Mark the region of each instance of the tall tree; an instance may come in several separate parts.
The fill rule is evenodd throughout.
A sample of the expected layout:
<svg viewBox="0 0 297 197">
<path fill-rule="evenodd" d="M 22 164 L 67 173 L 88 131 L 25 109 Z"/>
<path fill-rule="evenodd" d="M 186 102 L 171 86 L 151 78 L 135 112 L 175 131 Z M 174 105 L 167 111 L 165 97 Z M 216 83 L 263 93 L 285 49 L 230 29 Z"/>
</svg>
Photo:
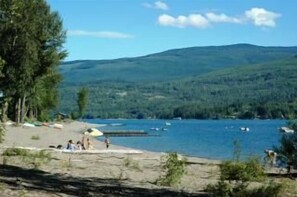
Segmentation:
<svg viewBox="0 0 297 197">
<path fill-rule="evenodd" d="M 61 47 L 65 41 L 66 34 L 62 26 L 62 21 L 57 13 L 51 11 L 45 0 L 0 0 L 0 38 L 1 42 L 0 49 L 0 56 L 5 60 L 5 64 L 3 68 L 3 73 L 5 80 L 0 80 L 0 88 L 4 93 L 5 96 L 11 99 L 9 107 L 10 118 L 14 119 L 17 123 L 22 122 L 28 111 L 33 110 L 44 111 L 43 106 L 33 109 L 32 106 L 38 106 L 33 102 L 39 99 L 33 98 L 39 95 L 35 94 L 47 90 L 52 90 L 52 87 L 56 87 L 59 80 L 55 81 L 50 88 L 41 85 L 43 80 L 47 79 L 47 76 L 59 75 L 57 71 L 57 67 L 61 61 L 66 57 L 66 51 Z"/>
<path fill-rule="evenodd" d="M 82 87 L 78 93 L 78 98 L 77 102 L 79 111 L 79 117 L 82 117 L 84 111 L 88 103 L 88 96 L 89 92 L 87 88 L 83 87 L 83 89 Z"/>
</svg>

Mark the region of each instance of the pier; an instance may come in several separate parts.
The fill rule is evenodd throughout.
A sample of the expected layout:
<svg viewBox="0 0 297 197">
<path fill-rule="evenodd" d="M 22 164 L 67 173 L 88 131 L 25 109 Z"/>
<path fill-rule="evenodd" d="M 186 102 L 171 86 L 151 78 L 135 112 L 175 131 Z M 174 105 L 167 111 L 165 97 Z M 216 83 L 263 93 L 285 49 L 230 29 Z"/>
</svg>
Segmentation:
<svg viewBox="0 0 297 197">
<path fill-rule="evenodd" d="M 104 136 L 123 137 L 143 137 L 148 136 L 148 133 L 144 131 L 139 130 L 141 131 L 125 130 L 119 130 L 115 131 L 102 131 L 104 135 Z"/>
</svg>

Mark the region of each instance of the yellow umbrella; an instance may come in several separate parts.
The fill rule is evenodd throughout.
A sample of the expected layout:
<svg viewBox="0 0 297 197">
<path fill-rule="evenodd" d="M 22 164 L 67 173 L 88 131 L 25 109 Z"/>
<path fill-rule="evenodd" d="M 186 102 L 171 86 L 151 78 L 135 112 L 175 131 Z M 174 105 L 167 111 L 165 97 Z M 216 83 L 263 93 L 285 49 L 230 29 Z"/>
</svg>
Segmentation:
<svg viewBox="0 0 297 197">
<path fill-rule="evenodd" d="M 87 135 L 95 137 L 101 136 L 104 134 L 102 132 L 95 128 L 91 128 L 84 132 L 85 135 Z"/>
</svg>

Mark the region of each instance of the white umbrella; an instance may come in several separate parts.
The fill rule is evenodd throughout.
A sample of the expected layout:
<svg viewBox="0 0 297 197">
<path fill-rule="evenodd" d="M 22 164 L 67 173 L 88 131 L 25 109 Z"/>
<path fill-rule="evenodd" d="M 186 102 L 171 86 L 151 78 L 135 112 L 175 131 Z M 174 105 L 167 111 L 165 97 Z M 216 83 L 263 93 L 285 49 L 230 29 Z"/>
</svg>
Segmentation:
<svg viewBox="0 0 297 197">
<path fill-rule="evenodd" d="M 85 135 L 87 135 L 95 137 L 101 136 L 104 134 L 102 132 L 95 128 L 91 128 L 84 132 Z"/>
</svg>

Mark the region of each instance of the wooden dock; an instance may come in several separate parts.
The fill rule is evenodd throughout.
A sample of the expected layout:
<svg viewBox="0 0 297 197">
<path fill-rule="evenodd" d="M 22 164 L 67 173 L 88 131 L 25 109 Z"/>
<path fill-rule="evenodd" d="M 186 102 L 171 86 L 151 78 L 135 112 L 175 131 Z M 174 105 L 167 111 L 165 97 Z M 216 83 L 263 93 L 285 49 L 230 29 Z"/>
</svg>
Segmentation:
<svg viewBox="0 0 297 197">
<path fill-rule="evenodd" d="M 116 131 L 102 131 L 105 137 L 106 136 L 123 137 L 143 137 L 148 136 L 148 133 L 144 131 L 140 131 L 126 130 L 118 130 Z"/>
</svg>

